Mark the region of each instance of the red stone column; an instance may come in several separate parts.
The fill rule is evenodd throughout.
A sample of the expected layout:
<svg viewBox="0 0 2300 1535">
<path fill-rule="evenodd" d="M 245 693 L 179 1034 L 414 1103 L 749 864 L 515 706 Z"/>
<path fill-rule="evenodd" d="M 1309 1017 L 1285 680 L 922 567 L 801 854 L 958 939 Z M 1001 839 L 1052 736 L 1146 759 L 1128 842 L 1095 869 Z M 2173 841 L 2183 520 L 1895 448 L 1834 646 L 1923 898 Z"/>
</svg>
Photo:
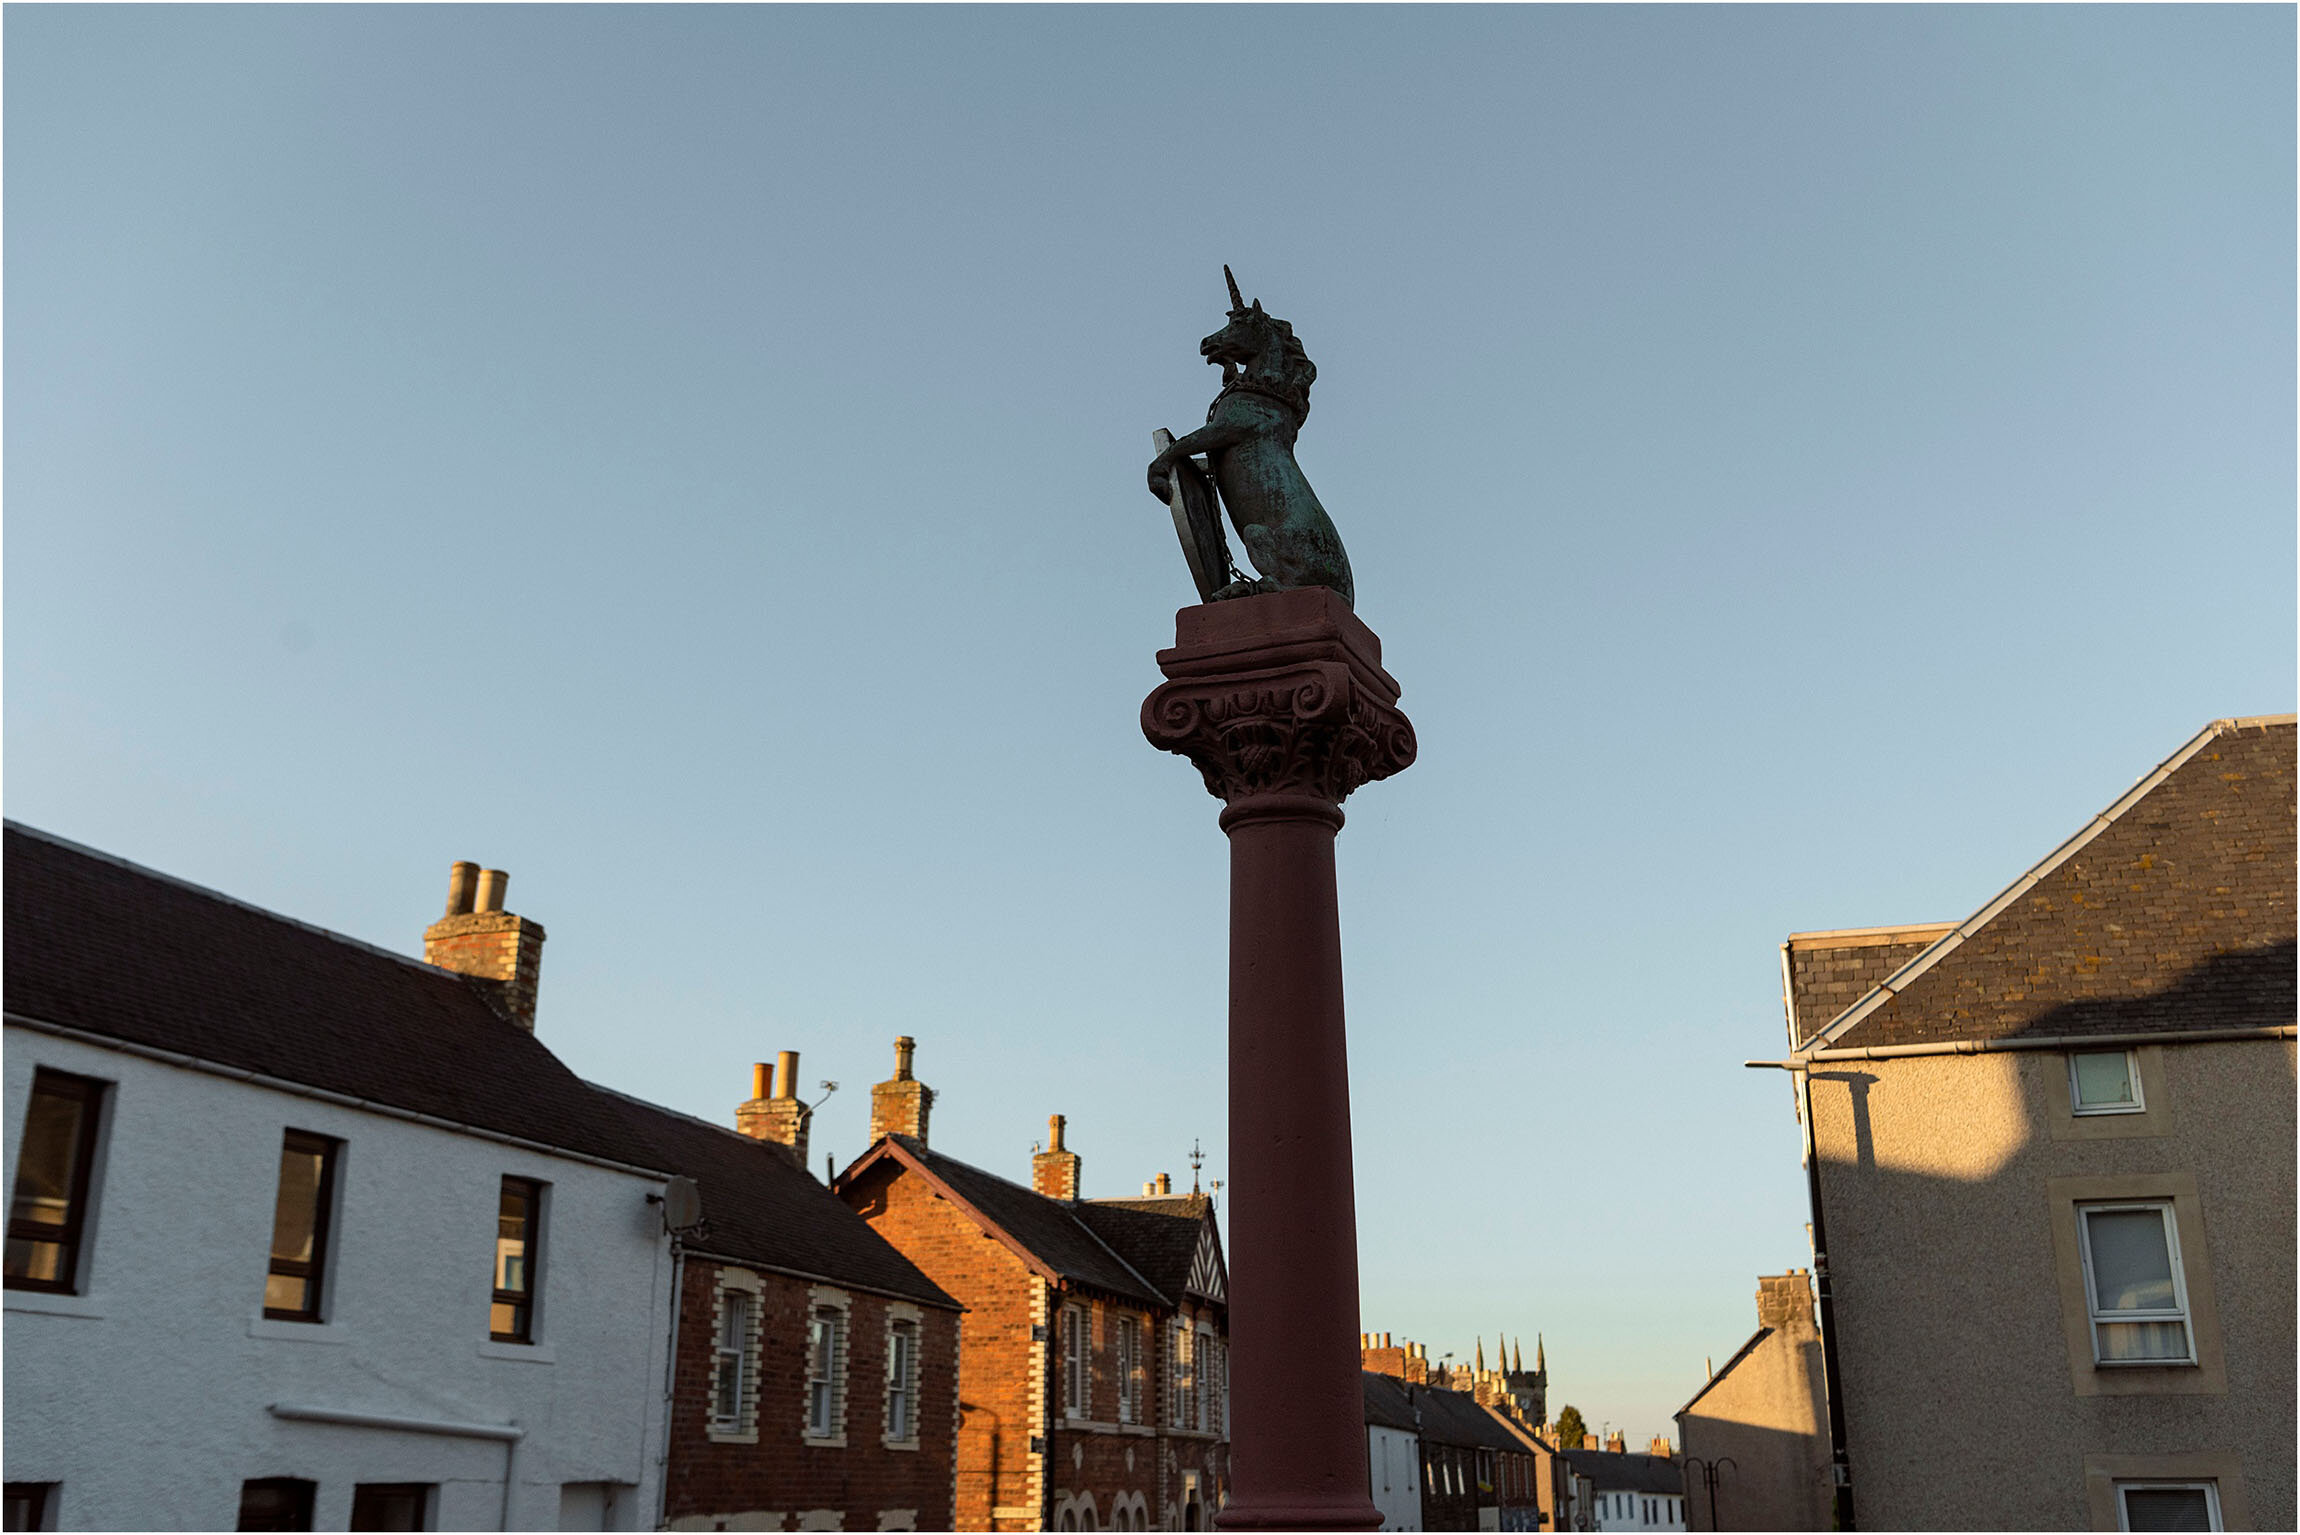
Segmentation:
<svg viewBox="0 0 2300 1535">
<path fill-rule="evenodd" d="M 1392 775 L 1412 763 L 1416 742 L 1372 632 L 1330 591 L 1313 588 L 1185 608 L 1177 616 L 1177 645 L 1157 657 L 1168 680 L 1145 701 L 1142 726 L 1153 745 L 1188 756 L 1226 807 L 1219 819 L 1231 842 L 1229 1261 L 1231 1496 L 1216 1524 L 1225 1529 L 1378 1529 L 1381 1517 L 1370 1499 L 1358 1346 L 1359 1315 L 1348 1082 L 1334 849 L 1342 799 L 1361 784 Z"/>
</svg>

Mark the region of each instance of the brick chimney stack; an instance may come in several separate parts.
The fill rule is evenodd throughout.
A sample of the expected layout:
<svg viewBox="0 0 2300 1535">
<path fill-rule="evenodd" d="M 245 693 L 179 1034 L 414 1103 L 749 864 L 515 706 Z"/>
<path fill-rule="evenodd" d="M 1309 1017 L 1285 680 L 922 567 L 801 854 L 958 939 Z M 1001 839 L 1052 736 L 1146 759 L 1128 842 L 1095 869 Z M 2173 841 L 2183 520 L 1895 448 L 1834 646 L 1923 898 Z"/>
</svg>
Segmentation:
<svg viewBox="0 0 2300 1535">
<path fill-rule="evenodd" d="M 736 1127 L 740 1133 L 781 1146 L 803 1172 L 806 1168 L 811 1112 L 796 1093 L 799 1057 L 797 1051 L 782 1051 L 775 1066 L 762 1062 L 754 1065 L 753 1097 L 737 1106 Z"/>
<path fill-rule="evenodd" d="M 472 862 L 453 863 L 446 914 L 424 931 L 425 962 L 480 980 L 492 1006 L 511 1023 L 534 1032 L 541 951 L 546 935 L 542 925 L 503 910 L 508 875 L 500 870 L 482 870 Z"/>
<path fill-rule="evenodd" d="M 1615 1430 L 1608 1435 L 1604 1443 L 1604 1448 L 1607 1453 L 1622 1454 L 1627 1454 L 1625 1436 L 1622 1431 Z"/>
<path fill-rule="evenodd" d="M 922 1143 L 927 1142 L 929 1117 L 935 1094 L 933 1090 L 914 1078 L 913 1065 L 915 1039 L 902 1035 L 895 1040 L 896 1063 L 893 1077 L 872 1087 L 870 1141 L 874 1146 L 883 1135 L 896 1134 L 912 1137 Z"/>
<path fill-rule="evenodd" d="M 1760 1276 L 1756 1299 L 1760 1325 L 1794 1336 L 1809 1337 L 1818 1336 L 1814 1318 L 1814 1301 L 1809 1274 L 1803 1270 L 1793 1269 L 1779 1276 Z"/>
<path fill-rule="evenodd" d="M 1079 1155 L 1067 1150 L 1064 1143 L 1065 1116 L 1050 1116 L 1048 1149 L 1033 1156 L 1033 1188 L 1041 1195 L 1058 1200 L 1075 1201 L 1079 1198 L 1081 1163 Z"/>
<path fill-rule="evenodd" d="M 1664 1435 L 1656 1435 L 1649 1441 L 1648 1454 L 1665 1459 L 1673 1458 L 1674 1452 L 1670 1440 Z"/>
</svg>

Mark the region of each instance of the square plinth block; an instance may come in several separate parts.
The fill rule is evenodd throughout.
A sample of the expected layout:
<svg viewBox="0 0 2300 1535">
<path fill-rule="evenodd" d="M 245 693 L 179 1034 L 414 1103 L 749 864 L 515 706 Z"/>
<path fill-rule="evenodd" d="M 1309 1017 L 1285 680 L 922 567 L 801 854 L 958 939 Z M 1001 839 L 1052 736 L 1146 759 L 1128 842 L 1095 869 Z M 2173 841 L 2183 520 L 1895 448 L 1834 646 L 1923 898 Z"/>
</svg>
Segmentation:
<svg viewBox="0 0 2300 1535">
<path fill-rule="evenodd" d="M 1399 697 L 1399 684 L 1381 666 L 1381 644 L 1377 635 L 1331 589 L 1312 587 L 1185 607 L 1176 613 L 1176 646 L 1157 653 L 1158 666 L 1167 678 L 1177 680 L 1274 667 L 1312 660 L 1347 662 L 1362 684 L 1392 703 Z"/>
</svg>

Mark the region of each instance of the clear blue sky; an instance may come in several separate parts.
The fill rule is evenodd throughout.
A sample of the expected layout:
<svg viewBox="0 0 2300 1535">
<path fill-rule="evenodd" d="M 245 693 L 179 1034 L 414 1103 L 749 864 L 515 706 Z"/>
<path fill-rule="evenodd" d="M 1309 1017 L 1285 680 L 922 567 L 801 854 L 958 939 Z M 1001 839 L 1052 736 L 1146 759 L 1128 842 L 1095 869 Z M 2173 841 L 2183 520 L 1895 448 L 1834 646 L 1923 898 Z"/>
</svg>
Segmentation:
<svg viewBox="0 0 2300 1535">
<path fill-rule="evenodd" d="M 1019 1178 L 1048 1112 L 1068 1113 L 1090 1194 L 1127 1194 L 1205 1139 L 1222 1174 L 1225 848 L 1194 772 L 1144 744 L 1135 719 L 1189 578 L 1142 471 L 1152 428 L 1195 425 L 1216 383 L 1194 346 L 1222 321 L 1221 262 L 1298 331 L 1321 372 L 1299 457 L 1342 531 L 1423 747 L 1413 771 L 1354 798 L 1341 844 L 1366 1324 L 1467 1356 L 1477 1333 L 1547 1334 L 1555 1402 L 1647 1437 L 1750 1332 L 1755 1275 L 1809 1261 L 1788 1089 L 1738 1063 L 1781 1044 L 1777 944 L 1789 930 L 1962 917 L 2213 717 L 2294 707 L 2294 13 L 2288 8 L 908 9 L 9 8 L 5 18 L 6 810 L 14 817 L 363 939 L 414 951 L 458 857 L 510 869 L 512 907 L 547 924 L 541 1035 L 588 1077 L 726 1119 L 759 1057 L 800 1048 L 807 1079 L 837 1078 L 816 1145 L 851 1158 L 897 1032 L 915 1034 L 941 1146 Z"/>
</svg>

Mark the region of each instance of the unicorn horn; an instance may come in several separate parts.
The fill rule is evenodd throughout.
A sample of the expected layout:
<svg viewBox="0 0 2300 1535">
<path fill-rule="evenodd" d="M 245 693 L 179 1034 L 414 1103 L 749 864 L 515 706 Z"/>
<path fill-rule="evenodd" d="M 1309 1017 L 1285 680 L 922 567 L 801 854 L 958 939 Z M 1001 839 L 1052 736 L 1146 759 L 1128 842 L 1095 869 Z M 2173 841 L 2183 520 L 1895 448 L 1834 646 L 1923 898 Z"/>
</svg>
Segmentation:
<svg viewBox="0 0 2300 1535">
<path fill-rule="evenodd" d="M 1233 310 L 1242 310 L 1247 306 L 1228 265 L 1224 264 L 1224 272 Z"/>
</svg>

